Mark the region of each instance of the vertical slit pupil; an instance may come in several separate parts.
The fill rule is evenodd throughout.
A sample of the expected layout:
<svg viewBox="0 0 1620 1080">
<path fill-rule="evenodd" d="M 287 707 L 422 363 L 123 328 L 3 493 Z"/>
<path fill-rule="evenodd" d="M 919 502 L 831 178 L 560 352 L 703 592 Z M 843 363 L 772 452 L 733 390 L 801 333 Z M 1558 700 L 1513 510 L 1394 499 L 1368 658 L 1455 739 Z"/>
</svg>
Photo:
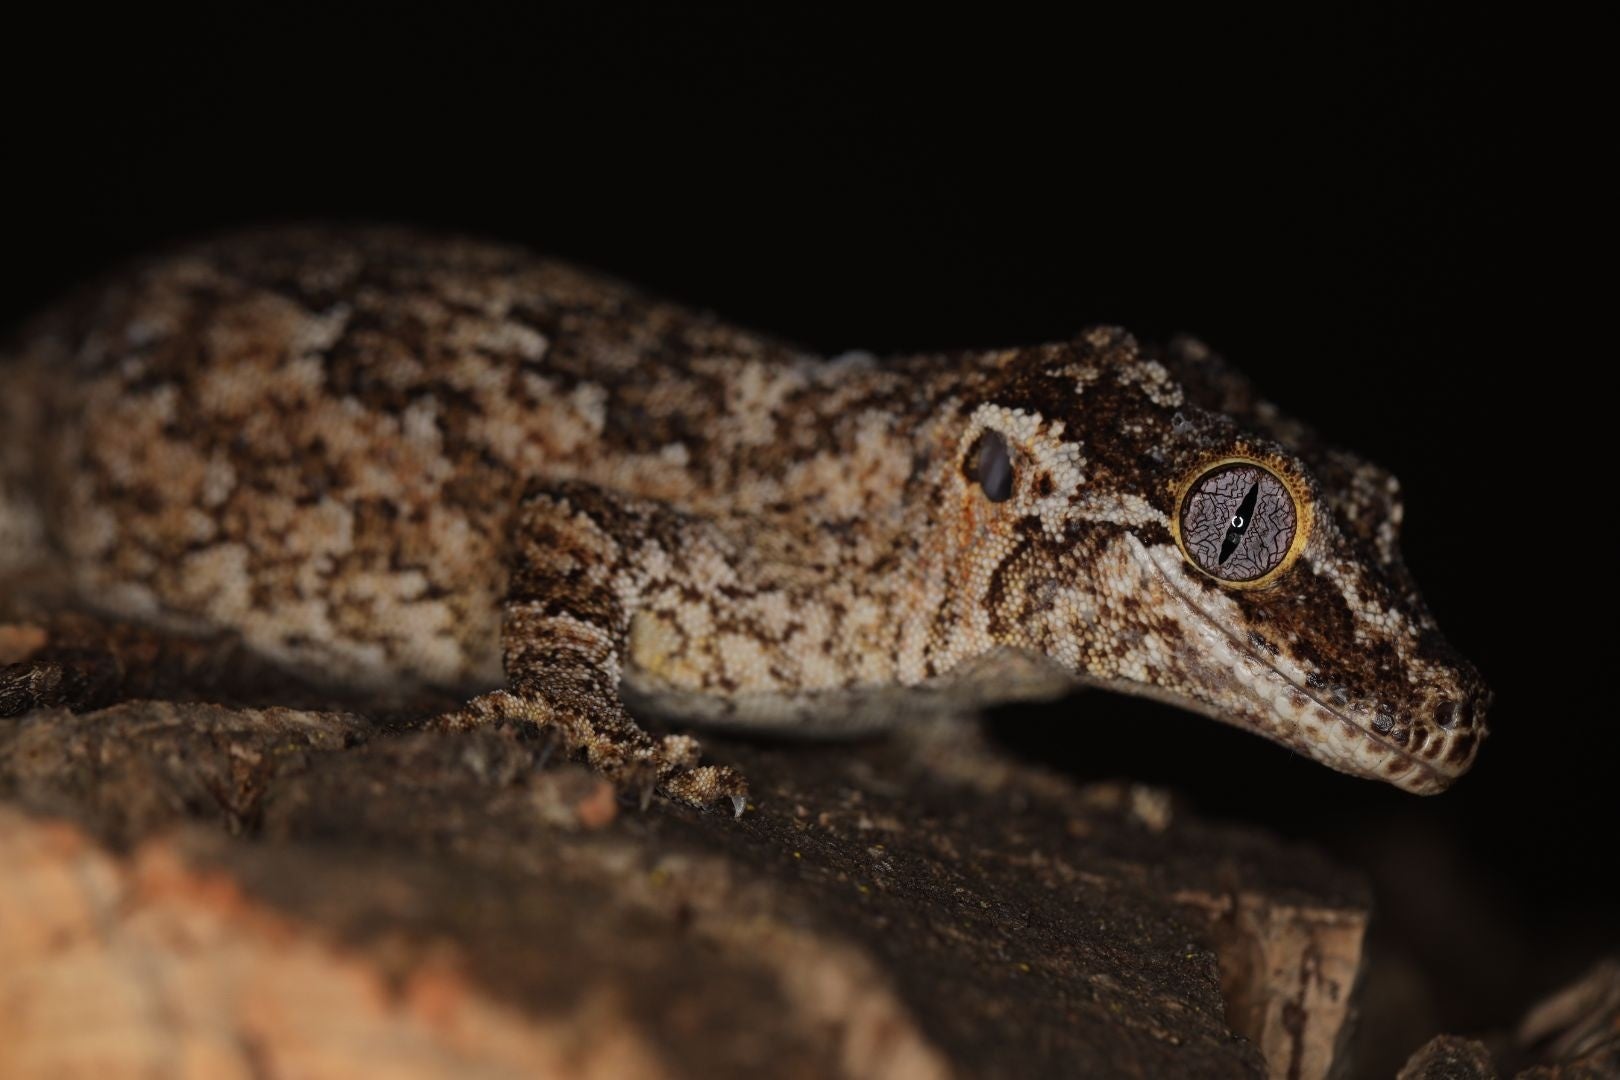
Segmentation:
<svg viewBox="0 0 1620 1080">
<path fill-rule="evenodd" d="M 1009 450 L 1003 438 L 997 432 L 986 432 L 982 438 L 978 464 L 978 473 L 982 491 L 991 502 L 1005 502 L 1012 494 L 1013 473 Z"/>
<path fill-rule="evenodd" d="M 1231 519 L 1221 547 L 1218 563 L 1223 566 L 1238 546 L 1252 518 L 1258 496 L 1259 484 L 1257 480 L 1250 487 L 1238 509 Z"/>
</svg>

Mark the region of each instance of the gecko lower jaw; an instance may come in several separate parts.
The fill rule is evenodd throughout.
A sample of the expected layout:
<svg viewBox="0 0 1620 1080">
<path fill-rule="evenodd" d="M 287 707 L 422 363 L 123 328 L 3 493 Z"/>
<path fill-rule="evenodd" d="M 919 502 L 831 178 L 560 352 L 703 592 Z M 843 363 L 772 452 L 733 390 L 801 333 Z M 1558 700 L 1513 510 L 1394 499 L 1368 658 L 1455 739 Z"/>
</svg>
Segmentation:
<svg viewBox="0 0 1620 1080">
<path fill-rule="evenodd" d="M 1382 780 L 1414 794 L 1436 794 L 1448 788 L 1470 766 L 1478 738 L 1471 738 L 1461 762 L 1454 762 L 1448 754 L 1436 752 L 1432 761 L 1401 747 L 1354 718 L 1350 713 L 1327 702 L 1269 662 L 1250 652 L 1159 564 L 1144 544 L 1130 537 L 1137 558 L 1188 611 L 1206 645 L 1217 651 L 1250 709 L 1238 711 L 1211 701 L 1176 699 L 1215 719 L 1245 727 L 1336 770 L 1360 778 Z M 1427 729 L 1412 726 L 1409 732 L 1425 731 L 1422 743 L 1428 743 Z M 1435 751 L 1445 750 L 1445 740 L 1436 740 Z M 1378 715 L 1368 710 L 1369 721 Z"/>
<path fill-rule="evenodd" d="M 1342 710 L 1328 704 L 1265 661 L 1250 654 L 1244 654 L 1240 669 L 1250 672 L 1252 690 L 1263 700 L 1270 690 L 1270 714 L 1284 724 L 1274 732 L 1262 732 L 1336 770 L 1362 778 L 1383 780 L 1414 794 L 1436 794 L 1448 787 L 1461 773 L 1445 770 L 1392 744 Z"/>
</svg>

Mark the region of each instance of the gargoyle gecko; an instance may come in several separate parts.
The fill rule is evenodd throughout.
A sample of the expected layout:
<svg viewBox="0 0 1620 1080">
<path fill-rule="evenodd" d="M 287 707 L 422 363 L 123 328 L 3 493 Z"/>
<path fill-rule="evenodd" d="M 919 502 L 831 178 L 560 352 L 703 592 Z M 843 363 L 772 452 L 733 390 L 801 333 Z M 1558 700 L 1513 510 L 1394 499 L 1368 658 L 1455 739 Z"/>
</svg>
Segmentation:
<svg viewBox="0 0 1620 1080">
<path fill-rule="evenodd" d="M 513 248 L 402 231 L 297 229 L 230 236 L 135 266 L 40 317 L 15 347 L 0 416 L 0 526 L 9 560 L 42 555 L 65 567 L 79 598 L 122 618 L 233 631 L 266 656 L 324 679 L 381 690 L 433 684 L 476 695 L 443 722 L 462 729 L 503 717 L 539 724 L 620 784 L 699 805 L 745 796 L 745 780 L 725 766 L 703 765 L 690 735 L 648 736 L 631 715 L 655 712 L 707 725 L 827 732 L 885 724 L 918 706 L 956 711 L 1090 684 L 1170 702 L 1259 733 L 1341 771 L 1437 793 L 1470 766 L 1483 735 L 1489 691 L 1441 636 L 1396 550 L 1401 514 L 1395 479 L 1286 419 L 1201 344 L 1145 347 L 1121 330 L 1098 327 L 1062 343 L 950 355 L 821 358 Z"/>
</svg>

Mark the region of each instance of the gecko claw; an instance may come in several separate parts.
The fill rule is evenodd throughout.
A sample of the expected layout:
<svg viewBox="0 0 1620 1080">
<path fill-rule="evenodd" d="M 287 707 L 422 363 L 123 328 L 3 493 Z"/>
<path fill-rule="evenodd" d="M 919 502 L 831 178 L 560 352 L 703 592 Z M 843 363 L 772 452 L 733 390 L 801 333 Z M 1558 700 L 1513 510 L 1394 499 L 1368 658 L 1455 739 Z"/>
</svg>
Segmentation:
<svg viewBox="0 0 1620 1080">
<path fill-rule="evenodd" d="M 734 811 L 734 819 L 740 819 L 743 814 L 747 801 L 745 796 L 741 795 L 732 795 L 731 800 Z"/>
<path fill-rule="evenodd" d="M 555 729 L 548 727 L 545 731 L 540 751 L 535 766 L 536 771 L 544 770 L 555 752 L 561 738 Z"/>
</svg>

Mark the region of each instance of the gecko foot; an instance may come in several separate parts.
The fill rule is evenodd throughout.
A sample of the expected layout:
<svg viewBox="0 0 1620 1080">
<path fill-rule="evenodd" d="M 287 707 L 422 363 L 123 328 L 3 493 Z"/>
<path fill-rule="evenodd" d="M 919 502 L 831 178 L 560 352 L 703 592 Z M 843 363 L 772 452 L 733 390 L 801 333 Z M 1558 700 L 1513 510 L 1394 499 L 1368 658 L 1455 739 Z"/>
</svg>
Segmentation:
<svg viewBox="0 0 1620 1080">
<path fill-rule="evenodd" d="M 721 766 L 700 766 L 701 749 L 697 739 L 678 733 L 654 739 L 621 712 L 587 720 L 536 698 L 503 690 L 480 695 L 462 708 L 439 717 L 432 726 L 447 731 L 469 731 L 502 720 L 517 721 L 538 731 L 544 741 L 540 757 L 543 764 L 559 748 L 568 755 L 581 757 L 623 791 L 634 795 L 644 810 L 657 790 L 673 800 L 702 809 L 728 798 L 737 817 L 746 803 L 748 784 L 735 770 Z"/>
<path fill-rule="evenodd" d="M 735 816 L 740 818 L 746 805 L 748 786 L 746 779 L 734 770 L 724 766 L 702 766 L 675 773 L 664 782 L 664 789 L 671 798 L 701 808 L 727 798 L 730 802 Z"/>
</svg>

